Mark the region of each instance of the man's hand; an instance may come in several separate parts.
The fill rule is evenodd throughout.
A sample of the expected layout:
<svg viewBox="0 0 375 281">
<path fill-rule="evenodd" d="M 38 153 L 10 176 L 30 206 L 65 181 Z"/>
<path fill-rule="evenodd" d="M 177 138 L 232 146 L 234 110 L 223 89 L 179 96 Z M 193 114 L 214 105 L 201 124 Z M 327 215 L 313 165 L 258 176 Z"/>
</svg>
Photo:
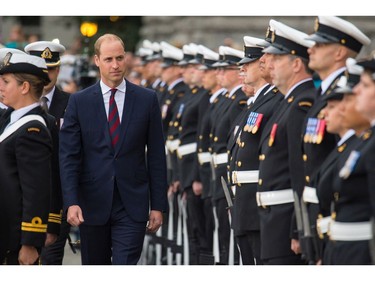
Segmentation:
<svg viewBox="0 0 375 281">
<path fill-rule="evenodd" d="M 301 250 L 299 240 L 293 239 L 291 241 L 291 249 L 297 256 L 297 254 L 301 254 Z"/>
<path fill-rule="evenodd" d="M 148 223 L 146 229 L 147 227 L 147 232 L 152 233 L 156 233 L 162 224 L 163 222 L 163 216 L 161 211 L 153 210 L 151 210 Z"/>
<path fill-rule="evenodd" d="M 73 226 L 78 226 L 85 221 L 83 217 L 81 208 L 77 205 L 73 205 L 68 208 L 67 217 L 67 222 Z"/>
<path fill-rule="evenodd" d="M 56 242 L 56 241 L 58 237 L 58 235 L 57 234 L 47 233 L 45 243 L 45 247 L 47 247 L 51 245 Z"/>
<path fill-rule="evenodd" d="M 20 265 L 33 265 L 38 260 L 39 256 L 39 254 L 36 248 L 32 246 L 24 245 L 23 244 L 19 252 L 18 259 Z"/>
<path fill-rule="evenodd" d="M 196 196 L 200 196 L 202 193 L 203 187 L 202 183 L 198 181 L 194 181 L 192 185 L 193 192 Z"/>
</svg>

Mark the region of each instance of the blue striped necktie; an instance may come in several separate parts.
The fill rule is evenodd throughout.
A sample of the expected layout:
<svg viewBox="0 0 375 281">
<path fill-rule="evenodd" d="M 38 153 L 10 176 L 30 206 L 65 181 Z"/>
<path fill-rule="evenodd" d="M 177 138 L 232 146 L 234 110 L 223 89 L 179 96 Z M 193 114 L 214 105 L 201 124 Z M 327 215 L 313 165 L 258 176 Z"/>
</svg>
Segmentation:
<svg viewBox="0 0 375 281">
<path fill-rule="evenodd" d="M 120 120 L 119 117 L 117 105 L 115 99 L 115 94 L 117 90 L 118 89 L 111 89 L 111 94 L 109 102 L 109 111 L 108 120 L 110 133 L 112 142 L 112 146 L 115 147 L 119 139 Z"/>
</svg>

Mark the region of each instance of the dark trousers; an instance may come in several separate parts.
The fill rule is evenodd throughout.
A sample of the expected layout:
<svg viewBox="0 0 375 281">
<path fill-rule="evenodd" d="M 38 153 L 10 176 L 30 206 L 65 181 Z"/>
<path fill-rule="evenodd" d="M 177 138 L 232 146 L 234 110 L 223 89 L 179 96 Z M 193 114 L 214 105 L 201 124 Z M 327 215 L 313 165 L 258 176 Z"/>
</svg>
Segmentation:
<svg viewBox="0 0 375 281">
<path fill-rule="evenodd" d="M 236 238 L 237 243 L 240 249 L 240 253 L 243 265 L 261 265 L 262 263 L 261 259 L 260 258 L 260 231 L 246 231 L 246 233 L 242 235 L 237 235 Z"/>
<path fill-rule="evenodd" d="M 220 263 L 222 264 L 228 264 L 229 257 L 230 237 L 230 226 L 228 212 L 226 199 L 222 198 L 215 201 L 217 215 L 218 221 L 218 235 L 219 241 Z"/>
<path fill-rule="evenodd" d="M 62 265 L 64 256 L 64 251 L 66 243 L 67 240 L 70 232 L 70 225 L 66 220 L 66 216 L 63 216 L 60 231 L 59 237 L 57 238 L 56 242 L 51 245 L 47 247 L 43 247 L 42 249 L 41 258 L 42 265 Z"/>
<path fill-rule="evenodd" d="M 264 259 L 263 262 L 264 265 L 306 265 L 306 263 L 302 260 L 301 255 L 289 255 L 291 256 L 280 257 L 268 259 Z"/>
<path fill-rule="evenodd" d="M 200 196 L 196 196 L 193 192 L 192 188 L 190 187 L 184 190 L 187 194 L 187 202 L 188 224 L 189 248 L 189 264 L 194 265 L 199 264 L 199 256 L 202 250 L 207 250 L 207 244 L 205 232 L 205 221 L 203 205 L 203 201 Z"/>
<path fill-rule="evenodd" d="M 211 197 L 203 199 L 203 208 L 205 220 L 205 238 L 207 242 L 207 252 L 212 255 L 213 253 L 213 236 L 215 225 L 213 210 L 212 201 Z"/>
<path fill-rule="evenodd" d="M 117 188 L 115 188 L 111 214 L 109 221 L 104 225 L 80 225 L 81 249 L 82 265 L 108 265 L 112 264 L 117 265 L 135 265 L 138 263 L 142 250 L 146 227 L 146 222 L 135 222 L 127 213 L 123 205 Z"/>
</svg>

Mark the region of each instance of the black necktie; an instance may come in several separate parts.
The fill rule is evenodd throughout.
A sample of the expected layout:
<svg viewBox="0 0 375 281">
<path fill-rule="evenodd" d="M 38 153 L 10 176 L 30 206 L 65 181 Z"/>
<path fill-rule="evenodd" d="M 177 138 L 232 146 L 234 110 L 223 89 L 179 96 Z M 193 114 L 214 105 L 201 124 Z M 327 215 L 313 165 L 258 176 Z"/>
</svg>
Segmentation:
<svg viewBox="0 0 375 281">
<path fill-rule="evenodd" d="M 48 103 L 49 99 L 47 97 L 43 96 L 41 99 L 41 107 L 46 111 L 44 112 L 48 112 Z"/>
</svg>

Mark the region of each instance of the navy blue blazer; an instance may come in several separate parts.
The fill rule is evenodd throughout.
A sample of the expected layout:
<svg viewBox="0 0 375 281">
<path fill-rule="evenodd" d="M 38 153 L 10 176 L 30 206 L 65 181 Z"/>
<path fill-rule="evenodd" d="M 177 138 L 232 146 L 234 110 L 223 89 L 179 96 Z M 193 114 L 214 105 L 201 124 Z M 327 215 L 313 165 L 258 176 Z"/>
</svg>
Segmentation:
<svg viewBox="0 0 375 281">
<path fill-rule="evenodd" d="M 64 210 L 73 205 L 81 206 L 86 225 L 103 225 L 108 221 L 111 210 L 114 187 L 116 182 L 124 206 L 130 217 L 136 221 L 147 221 L 151 210 L 167 211 L 167 180 L 165 150 L 160 109 L 155 92 L 126 81 L 126 90 L 124 107 L 120 131 L 120 138 L 116 150 L 112 148 L 111 140 L 103 98 L 99 82 L 71 96 L 65 113 L 63 126 L 60 131 L 60 169 L 64 206 Z"/>
</svg>

